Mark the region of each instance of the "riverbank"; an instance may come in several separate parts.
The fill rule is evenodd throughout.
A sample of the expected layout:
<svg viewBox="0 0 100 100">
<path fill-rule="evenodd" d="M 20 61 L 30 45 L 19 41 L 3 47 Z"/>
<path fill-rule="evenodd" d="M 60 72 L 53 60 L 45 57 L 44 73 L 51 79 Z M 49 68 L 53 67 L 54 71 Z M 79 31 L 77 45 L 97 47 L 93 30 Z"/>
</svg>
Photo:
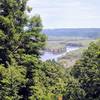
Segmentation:
<svg viewBox="0 0 100 100">
<path fill-rule="evenodd" d="M 72 66 L 81 58 L 82 54 L 83 53 L 85 49 L 88 49 L 86 48 L 82 47 L 84 48 L 80 48 L 76 50 L 72 51 L 71 51 L 67 53 L 63 56 L 59 58 L 57 62 L 62 65 L 66 68 L 68 68 Z"/>
<path fill-rule="evenodd" d="M 50 60 L 55 60 L 56 61 L 60 58 L 66 55 L 66 53 L 79 49 L 80 47 L 75 46 L 77 47 L 73 46 L 66 46 L 66 51 L 64 53 L 56 54 L 55 54 L 51 52 L 44 52 L 44 53 L 41 57 L 42 62 L 43 61 Z"/>
<path fill-rule="evenodd" d="M 96 41 L 94 39 L 86 38 L 76 37 L 78 38 L 74 37 L 66 37 L 68 36 L 64 37 L 62 36 L 58 37 L 52 36 L 53 37 L 49 36 L 47 41 L 46 48 L 44 51 L 44 53 L 45 54 L 41 55 L 41 60 L 43 61 L 50 60 L 54 60 L 61 64 L 62 65 L 67 68 L 73 66 L 80 57 L 82 52 L 84 51 L 84 49 L 88 47 L 89 43 L 94 42 L 92 41 Z"/>
</svg>

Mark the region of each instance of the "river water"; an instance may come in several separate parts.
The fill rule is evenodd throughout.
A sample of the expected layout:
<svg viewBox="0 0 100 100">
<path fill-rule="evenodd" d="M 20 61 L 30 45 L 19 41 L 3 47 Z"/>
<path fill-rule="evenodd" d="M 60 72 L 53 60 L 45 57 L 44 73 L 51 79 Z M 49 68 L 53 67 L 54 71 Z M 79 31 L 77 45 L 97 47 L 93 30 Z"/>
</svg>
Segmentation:
<svg viewBox="0 0 100 100">
<path fill-rule="evenodd" d="M 66 46 L 66 52 L 65 52 L 61 54 L 54 54 L 51 52 L 46 52 L 42 55 L 41 56 L 41 60 L 44 61 L 49 60 L 53 60 L 53 58 L 56 62 L 57 60 L 57 59 L 65 55 L 66 55 L 67 52 L 69 52 L 79 49 L 81 47 L 75 46 Z"/>
</svg>

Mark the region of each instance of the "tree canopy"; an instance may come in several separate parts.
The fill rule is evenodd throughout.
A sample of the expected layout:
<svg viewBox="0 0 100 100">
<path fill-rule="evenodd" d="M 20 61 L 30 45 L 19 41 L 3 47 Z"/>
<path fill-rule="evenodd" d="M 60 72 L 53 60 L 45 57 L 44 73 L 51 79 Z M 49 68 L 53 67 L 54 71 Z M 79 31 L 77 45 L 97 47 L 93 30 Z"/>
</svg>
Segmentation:
<svg viewBox="0 0 100 100">
<path fill-rule="evenodd" d="M 85 99 L 88 100 L 99 100 L 100 98 L 100 41 L 96 43 L 91 43 L 87 50 L 84 52 L 82 57 L 76 64 L 73 68 L 72 70 L 72 74 L 75 78 L 79 80 L 80 86 L 80 88 L 84 90 L 86 95 L 85 94 Z"/>
<path fill-rule="evenodd" d="M 0 100 L 56 100 L 60 97 L 64 100 L 99 100 L 100 98 L 100 42 L 96 43 L 91 43 L 89 47 L 84 53 L 81 59 L 77 62 L 73 68 L 69 70 L 65 68 L 56 62 L 54 61 L 49 61 L 43 62 L 39 59 L 41 54 L 40 51 L 44 48 L 45 44 L 46 37 L 42 32 L 42 23 L 41 18 L 39 15 L 35 15 L 31 17 L 26 14 L 30 13 L 32 9 L 29 7 L 27 7 L 27 1 L 29 0 L 0 0 Z"/>
</svg>

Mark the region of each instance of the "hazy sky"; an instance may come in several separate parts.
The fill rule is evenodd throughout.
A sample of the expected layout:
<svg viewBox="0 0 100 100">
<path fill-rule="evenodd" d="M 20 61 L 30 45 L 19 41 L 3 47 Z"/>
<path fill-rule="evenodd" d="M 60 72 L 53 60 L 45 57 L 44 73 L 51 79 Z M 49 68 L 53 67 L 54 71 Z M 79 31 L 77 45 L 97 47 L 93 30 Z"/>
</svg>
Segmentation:
<svg viewBox="0 0 100 100">
<path fill-rule="evenodd" d="M 29 4 L 33 9 L 31 13 L 31 15 L 38 14 L 40 14 L 43 22 L 44 28 L 70 28 L 68 27 L 73 28 L 81 28 L 79 27 L 84 28 L 84 27 L 87 28 L 96 28 L 100 27 L 100 0 L 29 0 L 28 6 Z"/>
</svg>

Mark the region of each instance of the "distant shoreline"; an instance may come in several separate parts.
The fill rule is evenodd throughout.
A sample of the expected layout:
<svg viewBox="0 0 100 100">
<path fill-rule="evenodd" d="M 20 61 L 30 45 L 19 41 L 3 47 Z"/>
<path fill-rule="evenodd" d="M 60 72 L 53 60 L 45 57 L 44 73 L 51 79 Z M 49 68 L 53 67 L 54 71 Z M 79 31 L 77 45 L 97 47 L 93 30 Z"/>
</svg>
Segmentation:
<svg viewBox="0 0 100 100">
<path fill-rule="evenodd" d="M 93 39 L 98 38 L 100 38 L 100 28 L 59 28 L 57 29 L 43 29 L 45 30 L 41 31 L 49 37 L 50 36 L 54 36 L 59 37 L 60 36 L 73 37 L 79 37 L 83 38 L 81 37 L 86 38 L 95 38 Z"/>
<path fill-rule="evenodd" d="M 53 60 L 57 61 L 58 59 L 59 58 L 63 56 L 68 52 L 69 52 L 79 49 L 81 47 L 76 47 L 68 46 L 70 47 L 66 47 L 66 51 L 60 54 L 54 54 L 51 52 L 45 52 L 41 57 L 41 59 L 42 61 Z"/>
</svg>

